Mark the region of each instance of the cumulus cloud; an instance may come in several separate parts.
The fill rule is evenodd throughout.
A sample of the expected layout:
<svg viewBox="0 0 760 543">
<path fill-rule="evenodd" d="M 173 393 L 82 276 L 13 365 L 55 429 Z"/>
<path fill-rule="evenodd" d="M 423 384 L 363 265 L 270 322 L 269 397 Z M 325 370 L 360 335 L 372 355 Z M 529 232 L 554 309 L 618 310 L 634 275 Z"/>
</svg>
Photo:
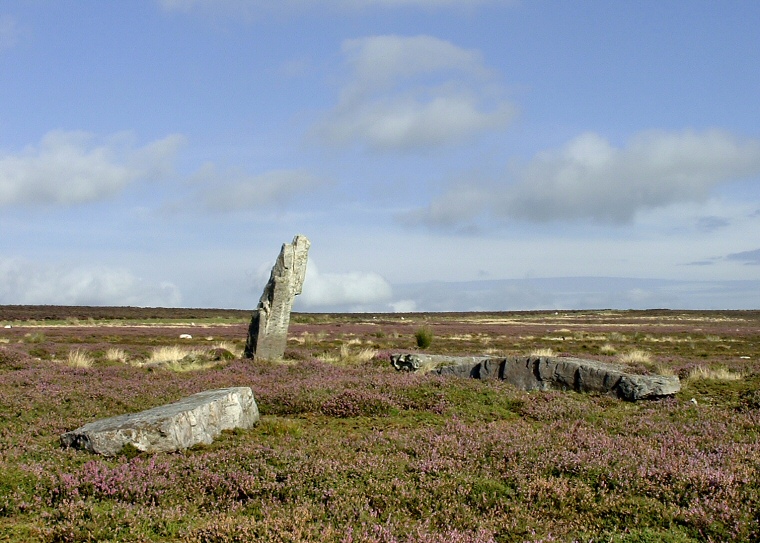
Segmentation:
<svg viewBox="0 0 760 543">
<path fill-rule="evenodd" d="M 321 273 L 311 259 L 307 266 L 306 276 L 302 293 L 296 300 L 309 309 L 319 308 L 323 309 L 344 308 L 348 310 L 361 310 L 380 303 L 387 303 L 392 297 L 392 287 L 380 274 L 369 272 Z"/>
<path fill-rule="evenodd" d="M 658 131 L 644 132 L 633 137 L 626 147 L 616 147 L 597 134 L 589 133 L 579 136 L 560 149 L 540 153 L 502 182 L 476 180 L 451 186 L 426 208 L 406 217 L 407 221 L 437 226 L 461 225 L 476 220 L 479 216 L 488 215 L 501 219 L 521 219 L 530 221 L 589 220 L 601 223 L 627 223 L 633 220 L 637 212 L 664 207 L 679 203 L 705 201 L 713 189 L 721 184 L 760 175 L 760 140 L 744 140 L 724 131 L 711 130 L 703 132 L 686 131 L 675 133 Z"/>
<path fill-rule="evenodd" d="M 313 191 L 328 184 L 326 180 L 317 177 L 304 170 L 274 170 L 256 175 L 249 174 L 243 171 L 227 171 L 221 172 L 211 163 L 203 166 L 199 172 L 193 177 L 192 182 L 200 187 L 197 195 L 192 199 L 201 202 L 207 209 L 217 212 L 257 209 L 274 204 L 282 205 L 302 194 Z"/>
<path fill-rule="evenodd" d="M 70 205 L 90 202 L 110 197 L 135 181 L 153 179 L 171 173 L 173 158 L 184 140 L 181 136 L 173 135 L 138 148 L 130 134 L 117 134 L 99 143 L 92 134 L 79 131 L 51 131 L 45 135 L 37 146 L 29 146 L 19 153 L 0 153 L 0 205 L 23 204 L 57 204 Z"/>
<path fill-rule="evenodd" d="M 63 264 L 44 264 L 23 259 L 0 259 L 0 304 L 80 305 L 103 306 L 140 306 L 175 307 L 181 305 L 181 295 L 177 287 L 167 282 L 156 284 L 137 277 L 127 270 L 117 268 L 76 266 L 70 267 Z"/>
<path fill-rule="evenodd" d="M 339 103 L 315 128 L 315 136 L 321 141 L 337 146 L 349 146 L 359 142 L 370 148 L 381 150 L 406 150 L 461 142 L 488 131 L 502 128 L 510 122 L 515 112 L 514 106 L 502 98 L 500 89 L 490 82 L 492 75 L 478 51 L 465 49 L 431 36 L 377 36 L 344 41 L 342 49 L 349 74 L 348 80 L 341 90 Z"/>
<path fill-rule="evenodd" d="M 12 48 L 17 44 L 20 32 L 16 19 L 9 15 L 0 15 L 0 52 Z"/>
</svg>

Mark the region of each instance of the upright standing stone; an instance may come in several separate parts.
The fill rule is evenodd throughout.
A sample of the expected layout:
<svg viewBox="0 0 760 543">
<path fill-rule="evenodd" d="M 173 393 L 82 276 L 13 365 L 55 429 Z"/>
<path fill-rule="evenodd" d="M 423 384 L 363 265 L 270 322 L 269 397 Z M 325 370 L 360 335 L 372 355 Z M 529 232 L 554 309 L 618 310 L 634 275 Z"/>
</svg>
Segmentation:
<svg viewBox="0 0 760 543">
<path fill-rule="evenodd" d="M 270 277 L 250 322 L 245 352 L 246 358 L 273 359 L 282 358 L 285 350 L 291 310 L 295 296 L 301 293 L 306 271 L 310 242 L 305 236 L 297 235 L 291 244 L 284 244 L 273 268 Z"/>
</svg>

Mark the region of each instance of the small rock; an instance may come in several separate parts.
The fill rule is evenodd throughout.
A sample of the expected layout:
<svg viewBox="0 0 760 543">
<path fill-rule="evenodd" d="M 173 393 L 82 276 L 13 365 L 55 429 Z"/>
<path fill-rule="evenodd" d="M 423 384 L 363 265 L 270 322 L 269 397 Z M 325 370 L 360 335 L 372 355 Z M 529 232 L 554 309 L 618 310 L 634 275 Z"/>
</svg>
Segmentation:
<svg viewBox="0 0 760 543">
<path fill-rule="evenodd" d="M 690 402 L 694 405 L 698 405 L 698 403 L 696 399 L 695 398 L 691 398 Z"/>
<path fill-rule="evenodd" d="M 192 335 L 188 334 L 182 334 L 178 337 L 181 339 L 192 339 Z"/>
</svg>

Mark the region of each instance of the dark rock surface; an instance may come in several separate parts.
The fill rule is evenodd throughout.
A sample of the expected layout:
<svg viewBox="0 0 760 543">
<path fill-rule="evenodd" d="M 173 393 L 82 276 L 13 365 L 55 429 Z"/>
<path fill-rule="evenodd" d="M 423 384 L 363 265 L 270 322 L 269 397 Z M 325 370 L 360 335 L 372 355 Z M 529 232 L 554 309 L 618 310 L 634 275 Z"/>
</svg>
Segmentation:
<svg viewBox="0 0 760 543">
<path fill-rule="evenodd" d="M 527 357 L 488 358 L 484 357 L 441 357 L 441 362 L 451 364 L 433 370 L 438 374 L 481 379 L 501 379 L 523 390 L 543 390 L 554 389 L 611 394 L 621 399 L 631 401 L 672 395 L 680 391 L 680 380 L 675 376 L 640 375 L 627 372 L 624 367 L 599 361 L 566 357 Z M 419 358 L 416 362 L 419 369 L 423 364 L 423 359 L 418 355 L 406 355 Z"/>
</svg>

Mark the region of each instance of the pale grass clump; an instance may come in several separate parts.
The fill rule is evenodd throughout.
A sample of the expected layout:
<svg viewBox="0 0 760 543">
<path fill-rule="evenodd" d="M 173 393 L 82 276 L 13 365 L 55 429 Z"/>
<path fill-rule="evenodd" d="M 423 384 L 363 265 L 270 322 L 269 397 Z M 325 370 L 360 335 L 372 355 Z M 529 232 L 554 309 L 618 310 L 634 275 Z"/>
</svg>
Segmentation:
<svg viewBox="0 0 760 543">
<path fill-rule="evenodd" d="M 241 345 L 231 341 L 219 341 L 213 345 L 213 348 L 224 349 L 232 353 L 235 358 L 242 358 L 244 353 L 244 347 Z"/>
<path fill-rule="evenodd" d="M 0 338 L 0 344 L 6 344 L 10 343 L 10 339 L 6 338 Z"/>
<path fill-rule="evenodd" d="M 605 354 L 612 355 L 617 353 L 617 349 L 612 345 L 608 343 L 606 343 L 601 346 L 600 347 L 600 353 Z"/>
<path fill-rule="evenodd" d="M 216 367 L 220 364 L 219 360 L 210 359 L 207 350 L 174 345 L 158 347 L 153 350 L 147 360 L 133 364 L 137 366 L 158 366 L 169 371 L 180 372 L 184 372 L 197 371 Z M 234 353 L 229 347 L 235 348 L 234 344 L 226 345 L 222 343 L 219 348 L 227 349 Z"/>
<path fill-rule="evenodd" d="M 107 361 L 124 363 L 128 361 L 128 355 L 123 349 L 112 347 L 107 350 L 105 354 L 105 358 Z"/>
<path fill-rule="evenodd" d="M 743 374 L 739 372 L 733 372 L 724 367 L 710 368 L 700 366 L 692 369 L 687 376 L 687 381 L 706 380 L 733 381 L 737 381 L 743 379 Z"/>
<path fill-rule="evenodd" d="M 316 344 L 324 340 L 328 335 L 324 332 L 312 333 L 304 330 L 300 337 L 292 337 L 288 339 L 293 340 L 300 344 L 307 346 Z"/>
<path fill-rule="evenodd" d="M 371 348 L 366 348 L 356 351 L 352 351 L 349 346 L 349 345 L 345 343 L 341 345 L 340 352 L 336 355 L 329 353 L 324 353 L 317 358 L 324 362 L 344 366 L 353 365 L 359 365 L 370 361 L 376 356 L 377 351 Z"/>
<path fill-rule="evenodd" d="M 154 348 L 147 360 L 136 365 L 159 364 L 166 364 L 178 361 L 195 352 L 193 349 L 176 345 L 171 346 L 163 346 Z"/>
<path fill-rule="evenodd" d="M 620 363 L 629 364 L 640 364 L 647 365 L 652 363 L 652 359 L 650 353 L 643 350 L 638 349 L 634 349 L 624 353 L 618 355 L 617 359 Z"/>
<path fill-rule="evenodd" d="M 164 369 L 178 373 L 197 371 L 213 368 L 220 364 L 216 361 L 212 361 L 200 356 L 198 357 L 193 357 L 189 360 L 176 360 L 167 362 L 161 365 Z"/>
<path fill-rule="evenodd" d="M 87 353 L 78 349 L 75 349 L 71 351 L 70 350 L 65 360 L 66 365 L 71 367 L 82 368 L 90 368 L 93 364 L 93 360 L 91 356 Z"/>
<path fill-rule="evenodd" d="M 531 357 L 551 357 L 555 356 L 554 351 L 550 348 L 536 348 L 531 351 L 530 354 Z"/>
</svg>

